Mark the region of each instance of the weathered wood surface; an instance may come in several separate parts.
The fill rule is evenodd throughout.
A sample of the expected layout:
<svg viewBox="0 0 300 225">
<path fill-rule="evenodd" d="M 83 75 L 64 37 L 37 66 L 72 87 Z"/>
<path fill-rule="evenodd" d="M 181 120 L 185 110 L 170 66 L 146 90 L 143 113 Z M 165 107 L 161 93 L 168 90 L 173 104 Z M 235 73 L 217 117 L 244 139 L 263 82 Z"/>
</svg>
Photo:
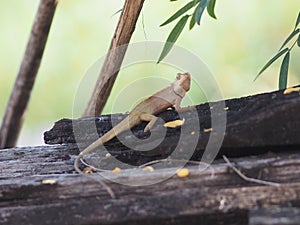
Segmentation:
<svg viewBox="0 0 300 225">
<path fill-rule="evenodd" d="M 279 183 L 279 186 L 268 186 L 243 180 L 221 159 L 217 159 L 209 169 L 200 172 L 198 166 L 188 165 L 190 176 L 181 179 L 175 175 L 176 167 L 172 164 L 165 168 L 157 168 L 151 173 L 138 168 L 122 170 L 120 174 L 114 174 L 109 171 L 102 173 L 108 180 L 97 174 L 94 179 L 76 174 L 72 164 L 79 151 L 77 145 L 85 145 L 97 137 L 83 130 L 77 138 L 78 144 L 72 135 L 73 125 L 71 120 L 64 120 L 57 123 L 51 131 L 45 133 L 46 143 L 69 143 L 61 145 L 7 149 L 0 151 L 0 224 L 102 224 L 240 224 L 269 224 L 263 221 L 286 225 L 295 224 L 298 220 L 286 218 L 283 213 L 298 218 L 300 209 L 300 147 L 299 122 L 300 98 L 298 93 L 283 95 L 281 91 L 226 101 L 227 111 L 227 124 L 225 136 L 220 155 L 226 153 L 227 156 L 249 156 L 231 159 L 242 172 L 249 177 Z M 125 150 L 123 161 L 139 164 L 153 159 L 166 157 L 178 142 L 180 128 L 168 130 L 165 140 L 154 152 L 147 153 L 127 150 L 116 138 L 106 145 L 110 151 Z M 200 158 L 210 134 L 202 129 L 210 128 L 210 109 L 208 104 L 197 106 L 201 127 L 197 135 L 201 136 L 192 158 L 196 160 Z M 102 134 L 111 128 L 109 115 L 96 120 L 100 120 L 98 132 Z M 113 190 L 118 198 L 112 200 L 107 192 L 95 179 L 101 179 Z M 83 127 L 89 127 L 95 123 L 95 118 L 87 118 L 73 121 Z M 145 124 L 141 124 L 132 130 L 138 138 L 144 138 L 148 135 L 142 131 Z M 170 121 L 179 117 L 174 111 L 166 111 L 159 116 Z M 187 111 L 185 126 L 194 122 Z M 43 180 L 54 180 L 56 184 L 43 184 Z M 123 137 L 130 139 L 130 133 L 124 133 Z M 154 129 L 161 129 L 161 124 L 157 124 Z M 258 152 L 261 155 L 251 155 Z"/>
<path fill-rule="evenodd" d="M 147 172 L 140 169 L 122 171 L 118 174 L 109 174 L 118 182 L 105 181 L 113 190 L 118 198 L 112 200 L 105 190 L 94 180 L 75 174 L 73 168 L 73 160 L 78 151 L 75 145 L 65 145 L 61 146 L 49 146 L 1 150 L 0 159 L 0 224 L 49 224 L 53 225 L 60 224 L 182 224 L 265 224 L 259 222 L 260 216 L 268 217 L 257 213 L 262 209 L 271 212 L 282 208 L 290 215 L 299 217 L 300 195 L 300 154 L 296 152 L 273 153 L 230 160 L 247 176 L 280 183 L 280 186 L 267 186 L 249 182 L 243 180 L 235 173 L 221 159 L 216 161 L 209 170 L 199 171 L 197 166 L 187 166 L 190 170 L 190 176 L 181 179 L 174 175 L 176 168 L 168 168 Z M 157 179 L 163 179 L 163 181 L 156 184 L 136 187 L 118 184 L 129 180 L 132 183 L 155 181 Z M 56 180 L 55 184 L 43 184 L 42 181 L 48 179 Z M 280 220 L 282 224 L 294 224 L 289 220 Z M 278 219 L 284 216 L 278 214 Z M 274 217 L 269 219 L 274 222 Z"/>
<path fill-rule="evenodd" d="M 290 207 L 284 207 L 280 208 L 278 207 L 273 207 L 275 208 L 261 209 L 255 209 L 250 212 L 249 217 L 249 225 L 271 225 L 269 224 L 275 225 L 279 225 L 283 224 L 288 225 L 298 225 L 300 220 L 300 209 L 295 207 L 296 208 Z"/>
<path fill-rule="evenodd" d="M 244 156 L 268 152 L 271 146 L 273 151 L 292 149 L 300 145 L 300 96 L 298 92 L 284 95 L 282 91 L 277 91 L 238 99 L 225 100 L 227 118 L 226 129 L 221 151 L 219 155 L 225 154 L 229 156 Z M 110 115 L 104 116 L 97 118 L 86 118 L 74 120 L 65 119 L 58 121 L 50 131 L 45 132 L 44 139 L 47 144 L 74 143 L 77 141 L 78 144 L 87 145 L 99 137 L 95 134 L 94 127 L 97 127 L 97 131 L 101 136 L 112 128 L 111 122 L 116 124 L 126 116 L 122 114 L 118 115 L 113 115 L 112 121 Z M 198 114 L 196 117 L 189 111 L 182 114 L 185 119 L 184 125 L 186 129 L 186 133 L 184 141 L 180 141 L 185 148 L 199 136 L 199 139 L 192 158 L 194 160 L 199 160 L 202 156 L 211 134 L 217 136 L 223 136 L 222 130 L 213 128 L 213 132 L 205 132 L 206 129 L 211 128 L 211 106 L 216 108 L 220 106 L 220 102 L 205 104 L 195 106 Z M 153 160 L 167 157 L 177 147 L 179 138 L 182 133 L 180 128 L 168 128 L 164 141 L 159 146 L 148 152 L 134 151 L 125 146 L 116 138 L 111 141 L 106 145 L 107 149 L 112 151 L 119 159 L 132 164 L 141 164 Z M 139 138 L 144 139 L 148 137 L 150 133 L 144 133 L 143 130 L 146 123 L 142 123 L 132 130 L 135 136 Z M 171 121 L 179 118 L 177 113 L 169 110 L 157 115 L 165 121 Z M 131 132 L 126 132 L 120 136 L 128 142 L 135 142 L 134 137 Z M 152 130 L 153 133 L 159 133 L 163 128 L 162 123 L 157 123 Z M 194 124 L 198 118 L 200 125 L 196 131 Z M 77 130 L 76 141 L 73 131 L 74 126 Z M 189 135 L 194 131 L 196 135 Z"/>
</svg>

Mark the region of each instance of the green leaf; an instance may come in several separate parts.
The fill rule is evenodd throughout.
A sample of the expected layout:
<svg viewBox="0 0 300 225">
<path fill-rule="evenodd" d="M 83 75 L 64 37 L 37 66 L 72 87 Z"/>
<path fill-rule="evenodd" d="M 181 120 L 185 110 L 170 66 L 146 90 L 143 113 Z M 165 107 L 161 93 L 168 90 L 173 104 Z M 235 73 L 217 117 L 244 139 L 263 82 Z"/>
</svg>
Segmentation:
<svg viewBox="0 0 300 225">
<path fill-rule="evenodd" d="M 198 25 L 200 25 L 200 21 L 205 8 L 206 8 L 207 5 L 209 1 L 207 0 L 201 0 L 201 1 L 196 8 L 195 15 L 195 19 Z"/>
<path fill-rule="evenodd" d="M 123 11 L 123 8 L 120 9 L 113 14 L 112 16 L 114 16 L 119 13 Z"/>
<path fill-rule="evenodd" d="M 299 34 L 297 41 L 297 44 L 299 48 L 300 46 L 300 36 Z"/>
<path fill-rule="evenodd" d="M 191 1 L 184 6 L 180 9 L 168 19 L 163 23 L 159 26 L 163 26 L 168 24 L 176 19 L 182 15 L 190 9 L 195 6 L 195 4 L 194 0 L 192 1 Z"/>
<path fill-rule="evenodd" d="M 196 22 L 195 19 L 195 10 L 191 17 L 189 27 L 190 30 L 193 28 Z"/>
<path fill-rule="evenodd" d="M 293 29 L 296 29 L 300 22 L 300 11 L 299 13 L 296 21 L 295 28 Z"/>
<path fill-rule="evenodd" d="M 215 19 L 217 19 L 217 18 L 214 11 L 215 11 L 215 6 L 216 0 L 209 0 L 209 2 L 207 6 L 207 11 L 210 16 Z"/>
<path fill-rule="evenodd" d="M 298 29 L 294 30 L 288 37 L 284 42 L 280 48 L 279 51 L 284 48 L 282 47 L 285 47 L 286 43 L 287 45 L 289 41 L 296 35 L 300 32 L 300 31 L 299 27 Z"/>
<path fill-rule="evenodd" d="M 167 39 L 161 54 L 159 58 L 157 63 L 158 63 L 169 53 L 179 36 L 186 24 L 189 17 L 189 15 L 186 15 L 182 17 L 175 26 L 170 33 Z"/>
<path fill-rule="evenodd" d="M 285 89 L 287 86 L 287 79 L 289 66 L 290 56 L 290 52 L 288 51 L 283 60 L 281 65 L 279 79 L 279 87 L 280 91 L 281 89 Z"/>
<path fill-rule="evenodd" d="M 276 54 L 273 58 L 269 60 L 266 64 L 261 70 L 255 78 L 254 81 L 264 72 L 267 68 L 281 56 L 288 51 L 290 50 L 287 48 L 286 48 L 282 50 Z"/>
</svg>

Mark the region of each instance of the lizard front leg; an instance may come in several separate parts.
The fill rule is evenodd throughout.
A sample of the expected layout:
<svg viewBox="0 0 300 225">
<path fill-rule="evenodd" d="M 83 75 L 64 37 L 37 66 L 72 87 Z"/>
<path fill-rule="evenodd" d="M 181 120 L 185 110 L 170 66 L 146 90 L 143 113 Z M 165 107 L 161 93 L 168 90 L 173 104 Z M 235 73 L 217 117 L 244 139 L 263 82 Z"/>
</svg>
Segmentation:
<svg viewBox="0 0 300 225">
<path fill-rule="evenodd" d="M 180 105 L 182 100 L 183 99 L 179 97 L 175 99 L 174 107 L 177 112 L 179 112 L 181 110 L 181 106 Z"/>
<path fill-rule="evenodd" d="M 144 129 L 144 132 L 150 131 L 157 120 L 159 118 L 151 114 L 142 114 L 141 113 L 140 118 L 143 121 L 147 121 L 149 122 Z"/>
</svg>

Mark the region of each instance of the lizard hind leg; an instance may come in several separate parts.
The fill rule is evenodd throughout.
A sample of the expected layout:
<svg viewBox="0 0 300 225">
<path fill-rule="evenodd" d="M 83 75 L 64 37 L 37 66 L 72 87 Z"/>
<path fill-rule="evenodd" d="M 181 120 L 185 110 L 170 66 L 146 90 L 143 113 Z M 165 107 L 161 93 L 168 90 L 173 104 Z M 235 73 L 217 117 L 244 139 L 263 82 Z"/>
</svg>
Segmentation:
<svg viewBox="0 0 300 225">
<path fill-rule="evenodd" d="M 150 114 L 142 114 L 141 113 L 140 118 L 143 121 L 147 121 L 149 122 L 144 129 L 144 132 L 150 131 L 157 120 L 159 118 L 155 116 Z"/>
</svg>

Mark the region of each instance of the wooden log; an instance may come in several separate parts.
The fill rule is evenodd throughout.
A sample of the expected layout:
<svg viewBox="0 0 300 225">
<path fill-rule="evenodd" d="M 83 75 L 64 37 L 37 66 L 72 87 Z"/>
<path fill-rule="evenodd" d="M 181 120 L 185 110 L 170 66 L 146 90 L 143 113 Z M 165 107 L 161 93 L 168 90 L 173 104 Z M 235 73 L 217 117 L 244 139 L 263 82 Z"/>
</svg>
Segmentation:
<svg viewBox="0 0 300 225">
<path fill-rule="evenodd" d="M 257 224 L 258 214 L 254 211 L 259 208 L 270 210 L 285 207 L 289 214 L 299 217 L 300 189 L 300 157 L 298 153 L 289 152 L 274 154 L 275 153 L 232 160 L 237 168 L 250 177 L 280 183 L 280 186 L 269 186 L 248 182 L 242 179 L 221 160 L 217 160 L 208 170 L 200 171 L 198 166 L 187 165 L 191 175 L 181 179 L 174 174 L 177 168 L 173 167 L 146 172 L 140 169 L 125 170 L 118 174 L 106 173 L 106 177 L 115 181 L 113 182 L 102 178 L 98 175 L 93 175 L 106 182 L 114 191 L 118 198 L 112 200 L 107 193 L 95 180 L 74 173 L 72 161 L 77 153 L 75 145 L 64 145 L 62 146 L 49 146 L 1 150 L 0 158 L 0 168 L 1 172 L 0 187 L 0 224 L 26 224 L 30 225 L 43 224 L 148 224 L 241 224 Z M 151 185 L 132 186 L 134 184 L 141 184 L 158 179 L 162 181 Z M 288 221 L 282 220 L 282 224 L 292 224 Z M 130 181 L 130 186 L 120 184 Z M 49 185 L 49 180 L 55 182 Z M 275 221 L 271 217 L 269 221 Z"/>
<path fill-rule="evenodd" d="M 296 148 L 300 143 L 300 96 L 298 92 L 284 95 L 282 91 L 277 91 L 268 93 L 236 99 L 225 100 L 226 119 L 227 119 L 225 134 L 216 129 L 211 132 L 207 132 L 211 126 L 211 105 L 218 106 L 220 103 L 208 103 L 196 106 L 197 113 L 196 116 L 189 111 L 182 113 L 182 117 L 186 119 L 184 125 L 186 129 L 185 141 L 181 141 L 184 148 L 199 138 L 193 154 L 191 158 L 194 160 L 200 160 L 211 136 L 225 136 L 218 156 L 225 154 L 229 156 L 243 156 L 266 153 L 272 147 L 272 151 L 278 151 Z M 120 114 L 118 115 L 107 115 L 97 118 L 90 117 L 74 120 L 64 119 L 56 122 L 53 128 L 44 134 L 45 143 L 49 144 L 76 143 L 85 146 L 98 138 L 92 127 L 97 127 L 97 132 L 101 136 L 112 128 L 111 123 L 116 124 L 123 119 L 126 115 Z M 150 161 L 167 157 L 173 152 L 177 145 L 182 133 L 180 128 L 168 128 L 166 134 L 164 141 L 159 145 L 150 151 L 135 151 L 124 145 L 116 138 L 106 144 L 107 149 L 124 162 L 138 165 Z M 120 138 L 132 144 L 136 141 L 136 137 L 145 140 L 150 134 L 142 132 L 146 123 L 142 123 L 131 130 L 134 135 L 130 132 L 125 132 Z M 157 115 L 165 121 L 170 121 L 179 119 L 178 113 L 168 110 Z M 163 129 L 162 123 L 157 123 L 151 132 L 161 134 Z M 199 120 L 200 126 L 195 131 L 195 120 Z M 74 136 L 74 127 L 77 127 L 77 137 Z M 141 149 L 144 148 L 137 143 L 136 147 Z M 173 155 L 181 159 L 182 155 Z M 158 134 L 156 138 L 161 138 Z M 194 132 L 195 136 L 190 134 Z M 152 138 L 149 143 L 154 140 Z"/>
</svg>

